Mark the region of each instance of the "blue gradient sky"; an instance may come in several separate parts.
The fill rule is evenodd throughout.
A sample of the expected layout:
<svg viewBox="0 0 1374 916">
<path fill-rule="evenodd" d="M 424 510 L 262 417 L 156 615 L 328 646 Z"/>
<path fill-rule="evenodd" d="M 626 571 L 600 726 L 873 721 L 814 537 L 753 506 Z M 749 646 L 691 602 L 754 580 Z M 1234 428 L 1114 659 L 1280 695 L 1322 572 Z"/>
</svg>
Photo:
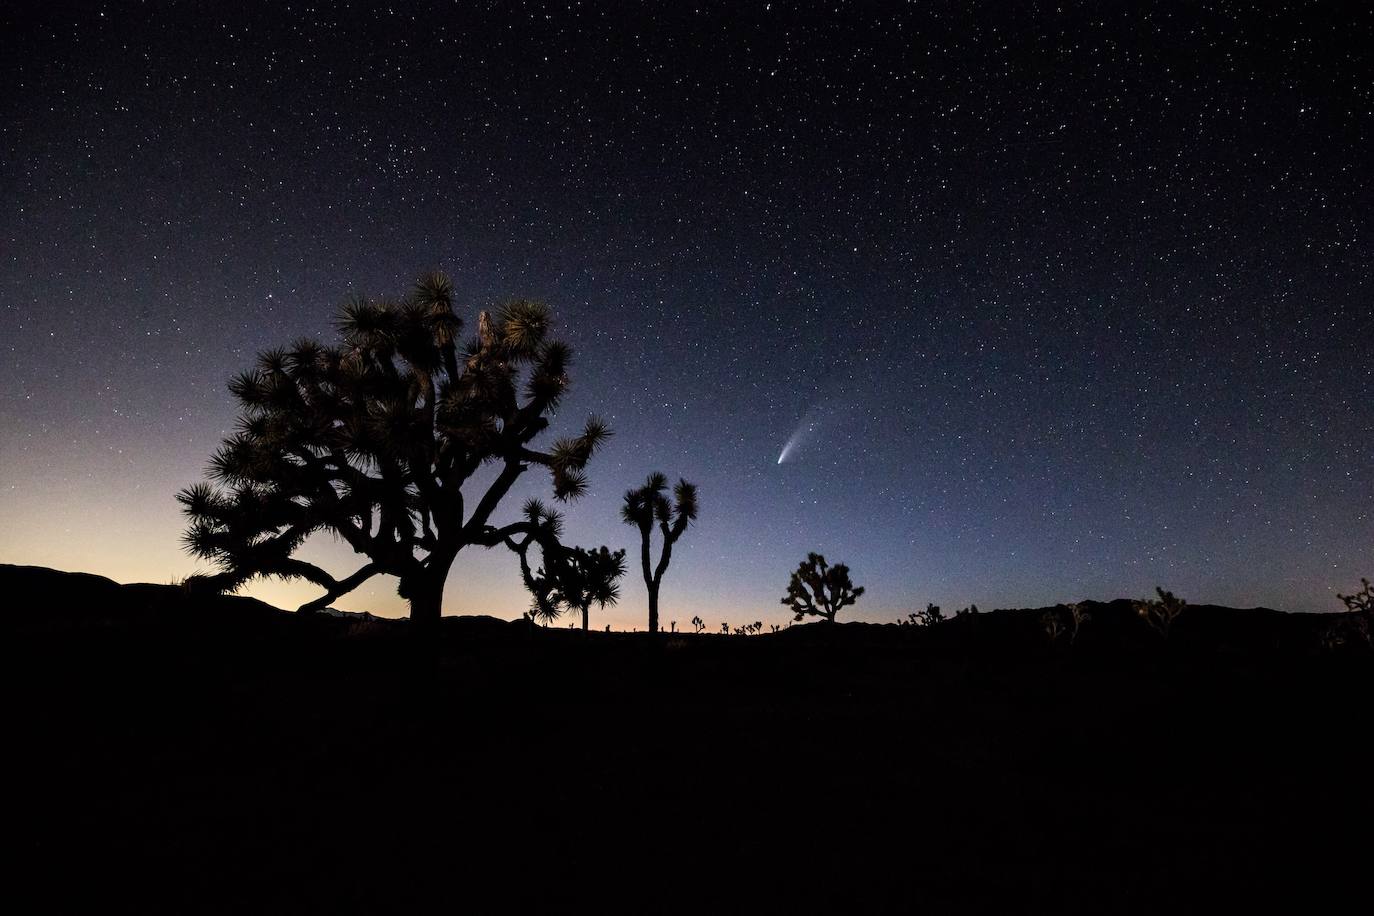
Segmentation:
<svg viewBox="0 0 1374 916">
<path fill-rule="evenodd" d="M 591 467 L 592 495 L 567 509 L 569 541 L 635 547 L 617 516 L 620 495 L 654 469 L 701 485 L 701 523 L 680 542 L 664 587 L 664 621 L 780 622 L 787 574 L 810 549 L 847 563 L 867 592 L 853 616 L 888 621 L 926 603 L 990 607 L 1147 594 L 1158 583 L 1194 601 L 1325 611 L 1374 568 L 1374 401 L 1369 88 L 1370 16 L 1337 22 L 1318 12 L 1230 16 L 1171 6 L 1033 14 L 939 4 L 897 15 L 745 3 L 690 13 L 480 9 L 458 20 L 438 12 L 278 11 L 264 4 L 202 20 L 185 7 L 9 11 L 6 31 L 26 37 L 6 60 L 0 235 L 0 559 L 165 583 L 196 568 L 180 550 L 175 490 L 194 481 L 234 418 L 224 382 L 260 349 L 331 332 L 333 311 L 352 292 L 397 296 L 430 266 L 453 274 L 470 323 L 479 308 L 513 295 L 548 300 L 577 355 L 573 391 L 557 423 L 572 431 L 590 411 L 610 418 L 617 435 Z M 527 607 L 510 554 L 474 551 L 458 558 L 445 611 L 515 617 Z M 594 625 L 645 626 L 645 589 L 631 571 L 620 609 L 593 615 Z M 393 583 L 377 580 L 338 605 L 400 615 Z M 286 607 L 310 597 L 309 589 L 262 583 L 251 592 Z M 352 558 L 327 540 L 307 553 L 341 572 Z M 548 483 L 532 473 L 506 503 L 507 515 Z M 805 419 L 818 427 L 779 464 L 779 452 Z"/>
</svg>

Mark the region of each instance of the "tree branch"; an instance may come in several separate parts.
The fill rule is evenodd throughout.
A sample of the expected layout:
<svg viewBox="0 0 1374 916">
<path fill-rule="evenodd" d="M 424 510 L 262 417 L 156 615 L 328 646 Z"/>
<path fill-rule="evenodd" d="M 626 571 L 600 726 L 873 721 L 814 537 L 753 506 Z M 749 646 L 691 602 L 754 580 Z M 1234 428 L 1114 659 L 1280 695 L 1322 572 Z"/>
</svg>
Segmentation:
<svg viewBox="0 0 1374 916">
<path fill-rule="evenodd" d="M 303 605 L 298 608 L 298 613 L 310 613 L 325 607 L 335 599 L 354 590 L 367 580 L 381 571 L 376 563 L 368 563 L 349 576 L 342 580 L 333 580 L 333 585 L 328 588 L 326 594 Z"/>
</svg>

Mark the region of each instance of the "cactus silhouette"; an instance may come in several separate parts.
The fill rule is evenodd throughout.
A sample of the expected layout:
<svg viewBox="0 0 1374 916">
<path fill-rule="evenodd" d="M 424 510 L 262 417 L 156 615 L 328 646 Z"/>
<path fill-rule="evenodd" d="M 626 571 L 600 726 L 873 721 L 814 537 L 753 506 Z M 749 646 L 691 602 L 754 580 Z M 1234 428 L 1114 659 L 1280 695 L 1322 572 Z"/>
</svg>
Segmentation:
<svg viewBox="0 0 1374 916">
<path fill-rule="evenodd" d="M 626 492 L 621 512 L 622 520 L 640 531 L 641 539 L 641 568 L 648 593 L 649 615 L 649 632 L 657 633 L 659 629 L 659 593 L 663 576 L 668 568 L 674 546 L 698 513 L 697 487 L 681 478 L 674 487 L 672 502 L 667 495 L 667 478 L 662 473 L 653 472 L 644 485 Z M 655 523 L 660 531 L 662 544 L 659 561 L 654 565 L 651 556 L 651 542 Z"/>
<path fill-rule="evenodd" d="M 855 588 L 851 581 L 848 567 L 844 564 L 828 565 L 823 555 L 814 552 L 808 554 L 791 576 L 785 597 L 780 600 L 795 614 L 795 621 L 801 621 L 807 616 L 818 616 L 827 622 L 833 623 L 837 613 L 845 607 L 854 604 L 864 593 L 864 587 Z"/>
</svg>

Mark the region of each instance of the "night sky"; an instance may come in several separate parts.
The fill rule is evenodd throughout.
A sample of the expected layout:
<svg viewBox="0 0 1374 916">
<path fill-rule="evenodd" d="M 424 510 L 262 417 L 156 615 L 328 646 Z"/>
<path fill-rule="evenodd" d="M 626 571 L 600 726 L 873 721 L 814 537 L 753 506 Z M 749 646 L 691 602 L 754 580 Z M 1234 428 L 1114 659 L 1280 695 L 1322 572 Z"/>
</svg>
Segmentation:
<svg viewBox="0 0 1374 916">
<path fill-rule="evenodd" d="M 478 309 L 517 295 L 547 300 L 577 354 L 573 390 L 554 428 L 574 433 L 589 412 L 605 414 L 617 435 L 590 466 L 591 494 L 568 509 L 567 541 L 635 548 L 637 533 L 618 521 L 620 495 L 654 469 L 701 485 L 701 522 L 678 543 L 663 589 L 663 621 L 783 622 L 786 577 L 809 549 L 848 563 L 867 592 L 850 617 L 887 621 L 927 603 L 988 608 L 1144 595 L 1160 584 L 1195 602 L 1331 611 L 1374 565 L 1374 15 L 1366 3 L 796 4 L 789 3 L 396 5 L 379 11 L 327 3 L 8 3 L 0 18 L 0 559 L 163 583 L 193 571 L 173 493 L 196 480 L 235 416 L 225 382 L 258 352 L 304 334 L 332 340 L 334 311 L 350 294 L 402 295 L 425 269 L 452 274 L 469 328 Z M 515 617 L 528 607 L 512 554 L 471 548 L 459 555 L 444 610 Z M 592 614 L 593 626 L 645 627 L 645 589 L 632 567 L 620 608 Z M 338 605 L 400 616 L 394 580 L 377 579 Z M 304 554 L 341 573 L 357 566 L 347 548 L 322 540 Z M 510 520 L 526 494 L 549 495 L 547 475 L 530 472 L 497 515 Z M 289 607 L 317 590 L 267 582 L 249 592 Z"/>
</svg>

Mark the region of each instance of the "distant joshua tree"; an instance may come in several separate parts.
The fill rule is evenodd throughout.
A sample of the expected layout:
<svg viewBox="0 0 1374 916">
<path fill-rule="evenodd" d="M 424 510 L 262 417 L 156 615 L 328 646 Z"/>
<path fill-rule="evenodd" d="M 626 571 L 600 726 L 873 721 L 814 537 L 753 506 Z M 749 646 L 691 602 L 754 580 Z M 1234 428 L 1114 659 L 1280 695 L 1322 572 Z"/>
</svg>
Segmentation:
<svg viewBox="0 0 1374 916">
<path fill-rule="evenodd" d="M 1160 587 L 1156 587 L 1157 599 L 1149 599 L 1134 602 L 1134 608 L 1140 617 L 1163 637 L 1167 640 L 1172 626 L 1177 617 L 1187 608 L 1187 602 Z"/>
<path fill-rule="evenodd" d="M 1338 599 L 1342 601 L 1349 613 L 1369 613 L 1374 612 L 1374 588 L 1368 578 L 1361 578 L 1362 589 L 1350 595 L 1337 595 Z"/>
<path fill-rule="evenodd" d="M 817 616 L 830 623 L 834 622 L 836 614 L 845 607 L 854 604 L 865 591 L 863 587 L 853 587 L 848 567 L 844 564 L 828 565 L 823 555 L 811 552 L 791 576 L 786 596 L 780 600 L 794 613 L 796 621 L 802 621 L 807 616 Z"/>
<path fill-rule="evenodd" d="M 691 623 L 694 634 L 699 634 L 704 630 L 706 626 L 703 620 L 698 616 L 693 616 Z"/>
<path fill-rule="evenodd" d="M 1374 648 L 1374 595 L 1374 588 L 1368 579 L 1361 579 L 1362 589 L 1350 595 L 1337 595 L 1349 613 L 1342 615 L 1335 615 L 1322 634 L 1322 641 L 1325 648 L 1336 649 L 1344 646 Z"/>
<path fill-rule="evenodd" d="M 673 489 L 673 499 L 670 504 L 667 494 L 667 478 L 661 473 L 655 472 L 647 478 L 645 485 L 626 492 L 621 512 L 623 522 L 639 529 L 641 537 L 641 568 L 648 593 L 649 613 L 649 632 L 657 633 L 659 629 L 659 592 L 663 576 L 669 565 L 673 547 L 692 521 L 696 519 L 698 511 L 697 488 L 681 478 Z M 661 554 L 657 564 L 652 563 L 651 552 L 652 531 L 656 522 L 662 538 Z"/>
<path fill-rule="evenodd" d="M 1041 624 L 1051 644 L 1056 644 L 1064 631 L 1064 624 L 1056 610 L 1050 610 L 1041 615 Z"/>
<path fill-rule="evenodd" d="M 1080 629 L 1091 617 L 1083 603 L 1070 603 L 1046 611 L 1041 618 L 1042 624 L 1051 643 L 1057 643 L 1061 637 L 1066 637 L 1069 645 L 1074 645 Z"/>
<path fill-rule="evenodd" d="M 324 592 L 299 610 L 318 610 L 380 573 L 396 576 L 418 632 L 437 628 L 445 582 L 457 554 L 468 546 L 493 547 L 518 534 L 548 540 L 548 531 L 525 520 L 497 528 L 490 519 L 511 486 L 533 465 L 548 469 L 556 499 L 576 498 L 588 488 L 584 468 L 611 431 L 594 416 L 577 437 L 556 440 L 547 452 L 532 448 L 569 387 L 570 347 L 550 338 L 550 310 L 536 302 L 518 301 L 479 315 L 476 337 L 463 347 L 451 280 L 437 272 L 422 278 L 409 296 L 400 303 L 359 300 L 344 307 L 339 322 L 342 341 L 334 347 L 307 340 L 260 354 L 256 367 L 235 377 L 228 386 L 241 407 L 236 429 L 209 462 L 210 483 L 197 484 L 177 494 L 191 525 L 183 538 L 189 551 L 218 565 L 218 574 L 198 577 L 198 586 L 233 591 L 258 575 L 309 580 Z M 323 530 L 339 538 L 367 559 L 361 567 L 341 579 L 294 555 L 310 534 Z M 499 469 L 479 494 L 463 494 L 463 488 L 483 466 Z M 550 540 L 551 576 L 561 573 L 561 553 Z"/>
</svg>

